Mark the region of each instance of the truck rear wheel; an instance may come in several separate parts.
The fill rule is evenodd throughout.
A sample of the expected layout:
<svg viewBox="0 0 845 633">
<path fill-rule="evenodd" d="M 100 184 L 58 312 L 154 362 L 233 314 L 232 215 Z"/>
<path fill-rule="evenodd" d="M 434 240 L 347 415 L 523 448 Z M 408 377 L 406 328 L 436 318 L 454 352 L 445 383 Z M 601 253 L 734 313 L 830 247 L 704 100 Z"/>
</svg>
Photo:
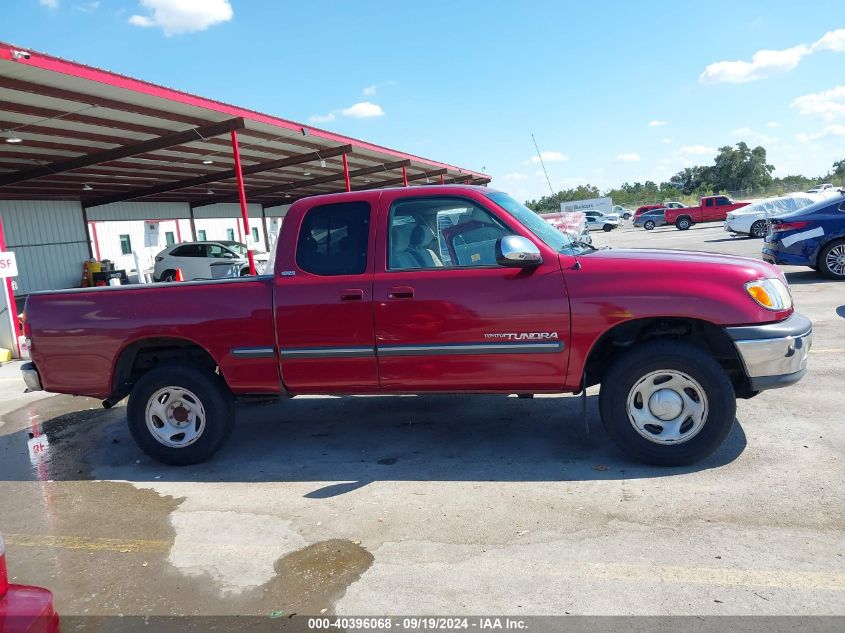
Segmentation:
<svg viewBox="0 0 845 633">
<path fill-rule="evenodd" d="M 675 225 L 677 229 L 684 231 L 689 229 L 692 225 L 691 219 L 687 216 L 682 216 L 676 220 Z"/>
<path fill-rule="evenodd" d="M 735 418 L 736 400 L 732 384 L 724 370 L 713 358 L 697 347 L 677 342 L 657 341 L 638 345 L 620 357 L 611 367 L 602 380 L 599 403 L 603 426 L 621 449 L 639 461 L 662 466 L 680 466 L 694 463 L 710 455 L 721 445 L 731 430 Z"/>
<path fill-rule="evenodd" d="M 185 364 L 168 364 L 153 369 L 141 377 L 132 389 L 127 409 L 129 429 L 134 440 L 145 453 L 157 461 L 171 465 L 190 465 L 206 460 L 222 447 L 231 433 L 234 423 L 234 411 L 233 398 L 223 382 L 218 376 Z"/>
</svg>

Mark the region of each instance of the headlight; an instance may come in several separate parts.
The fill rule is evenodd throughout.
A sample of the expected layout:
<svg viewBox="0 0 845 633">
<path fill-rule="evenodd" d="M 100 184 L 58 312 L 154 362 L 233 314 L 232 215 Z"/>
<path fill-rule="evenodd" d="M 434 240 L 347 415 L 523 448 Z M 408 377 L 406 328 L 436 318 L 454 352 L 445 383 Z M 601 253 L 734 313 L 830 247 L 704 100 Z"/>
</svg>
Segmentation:
<svg viewBox="0 0 845 633">
<path fill-rule="evenodd" d="M 787 286 L 779 279 L 774 279 L 763 279 L 745 283 L 745 289 L 749 296 L 765 309 L 775 311 L 782 311 L 792 308 L 792 299 Z"/>
</svg>

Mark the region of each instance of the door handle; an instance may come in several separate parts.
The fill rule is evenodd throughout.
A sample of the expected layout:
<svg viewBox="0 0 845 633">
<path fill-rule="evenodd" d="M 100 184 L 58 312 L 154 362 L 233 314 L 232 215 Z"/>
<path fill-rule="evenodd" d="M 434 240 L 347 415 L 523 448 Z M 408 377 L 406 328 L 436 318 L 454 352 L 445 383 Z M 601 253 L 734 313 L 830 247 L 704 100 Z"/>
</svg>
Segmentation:
<svg viewBox="0 0 845 633">
<path fill-rule="evenodd" d="M 410 299 L 414 297 L 414 288 L 407 286 L 398 286 L 390 288 L 388 295 L 388 299 Z"/>
<path fill-rule="evenodd" d="M 364 294 L 362 289 L 346 289 L 342 290 L 341 289 L 340 298 L 341 301 L 359 301 L 363 300 L 363 294 Z"/>
</svg>

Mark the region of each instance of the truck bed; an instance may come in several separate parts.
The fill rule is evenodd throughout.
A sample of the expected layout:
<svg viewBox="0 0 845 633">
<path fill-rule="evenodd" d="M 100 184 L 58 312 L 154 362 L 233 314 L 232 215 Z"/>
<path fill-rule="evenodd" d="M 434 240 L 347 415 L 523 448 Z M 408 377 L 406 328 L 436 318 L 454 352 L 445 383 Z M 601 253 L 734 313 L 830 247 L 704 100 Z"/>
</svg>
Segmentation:
<svg viewBox="0 0 845 633">
<path fill-rule="evenodd" d="M 27 298 L 25 313 L 33 342 L 31 356 L 40 373 L 44 390 L 106 399 L 114 393 L 113 371 L 122 352 L 131 353 L 131 346 L 140 340 L 160 339 L 163 345 L 176 341 L 199 346 L 212 357 L 234 393 L 279 393 L 280 387 L 273 320 L 273 276 L 235 279 L 84 289 L 34 293 Z M 250 350 L 263 350 L 263 354 L 251 353 Z"/>
</svg>

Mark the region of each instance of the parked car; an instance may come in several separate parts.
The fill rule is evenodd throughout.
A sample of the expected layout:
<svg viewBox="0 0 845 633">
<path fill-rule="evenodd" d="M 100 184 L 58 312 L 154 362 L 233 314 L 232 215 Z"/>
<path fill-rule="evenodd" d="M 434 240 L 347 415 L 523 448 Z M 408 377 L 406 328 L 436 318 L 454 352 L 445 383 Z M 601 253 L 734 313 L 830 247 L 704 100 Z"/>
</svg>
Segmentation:
<svg viewBox="0 0 845 633">
<path fill-rule="evenodd" d="M 52 592 L 42 588 L 9 583 L 5 552 L 5 547 L 2 535 L 0 535 L 0 633 L 58 633 L 60 626 L 59 616 L 55 609 Z"/>
<path fill-rule="evenodd" d="M 644 213 L 636 218 L 633 223 L 633 227 L 641 227 L 647 230 L 652 230 L 656 227 L 666 225 L 665 214 L 665 209 L 654 209 Z"/>
<path fill-rule="evenodd" d="M 821 183 L 823 184 L 818 184 L 813 187 L 806 192 L 809 193 L 822 193 L 830 191 L 835 191 L 837 188 L 833 184 L 829 183 Z"/>
<path fill-rule="evenodd" d="M 736 415 L 736 400 L 798 381 L 805 373 L 813 324 L 795 311 L 784 274 L 765 261 L 715 254 L 643 249 L 595 249 L 580 245 L 507 194 L 484 187 L 431 185 L 322 195 L 294 201 L 281 228 L 272 275 L 211 281 L 31 293 L 25 302 L 24 329 L 32 361 L 22 366 L 23 379 L 30 389 L 97 397 L 109 408 L 128 395 L 127 418 L 132 437 L 147 454 L 164 463 L 182 465 L 204 461 L 221 448 L 234 428 L 234 400 L 320 394 L 496 393 L 500 394 L 573 393 L 601 383 L 598 406 L 606 431 L 621 448 L 638 460 L 661 465 L 690 464 L 710 455 L 730 433 Z"/>
<path fill-rule="evenodd" d="M 838 195 L 795 212 L 787 214 L 771 220 L 762 251 L 763 259 L 771 263 L 787 265 L 808 266 L 815 269 L 825 277 L 837 280 L 845 280 L 845 195 Z"/>
<path fill-rule="evenodd" d="M 727 214 L 724 226 L 725 230 L 734 234 L 748 235 L 758 238 L 764 238 L 768 230 L 768 221 L 772 218 L 799 210 L 821 200 L 828 199 L 833 192 L 829 192 L 825 194 L 792 194 L 760 201 Z"/>
<path fill-rule="evenodd" d="M 585 216 L 583 212 L 558 212 L 556 213 L 544 213 L 540 215 L 544 220 L 557 229 L 571 236 L 575 241 L 590 245 L 592 245 L 592 238 L 587 227 Z"/>
<path fill-rule="evenodd" d="M 661 204 L 651 204 L 649 205 L 643 205 L 637 208 L 634 216 L 635 218 L 650 210 L 663 209 L 666 207 Z"/>
<path fill-rule="evenodd" d="M 612 212 L 618 215 L 622 220 L 627 220 L 633 217 L 634 212 L 630 209 L 624 207 L 620 205 L 614 205 L 612 208 Z"/>
<path fill-rule="evenodd" d="M 177 269 L 181 270 L 185 280 L 214 279 L 249 274 L 249 269 L 246 245 L 239 242 L 223 240 L 225 241 L 186 242 L 170 246 L 156 255 L 153 276 L 155 281 L 175 281 Z M 256 269 L 261 274 L 268 260 L 268 254 L 257 250 L 254 254 Z"/>
<path fill-rule="evenodd" d="M 682 203 L 673 201 L 664 202 L 663 207 L 671 209 L 680 209 L 687 208 L 685 207 L 687 206 Z"/>
<path fill-rule="evenodd" d="M 601 230 L 608 232 L 619 226 L 620 222 L 619 216 L 612 214 L 606 214 L 600 211 L 594 210 L 588 210 L 583 212 L 585 215 L 587 228 L 590 230 Z"/>
<path fill-rule="evenodd" d="M 720 221 L 725 220 L 727 213 L 748 205 L 751 202 L 736 202 L 724 195 L 701 197 L 699 206 L 667 209 L 665 216 L 667 224 L 673 224 L 680 230 L 688 230 L 694 223 Z"/>
</svg>

